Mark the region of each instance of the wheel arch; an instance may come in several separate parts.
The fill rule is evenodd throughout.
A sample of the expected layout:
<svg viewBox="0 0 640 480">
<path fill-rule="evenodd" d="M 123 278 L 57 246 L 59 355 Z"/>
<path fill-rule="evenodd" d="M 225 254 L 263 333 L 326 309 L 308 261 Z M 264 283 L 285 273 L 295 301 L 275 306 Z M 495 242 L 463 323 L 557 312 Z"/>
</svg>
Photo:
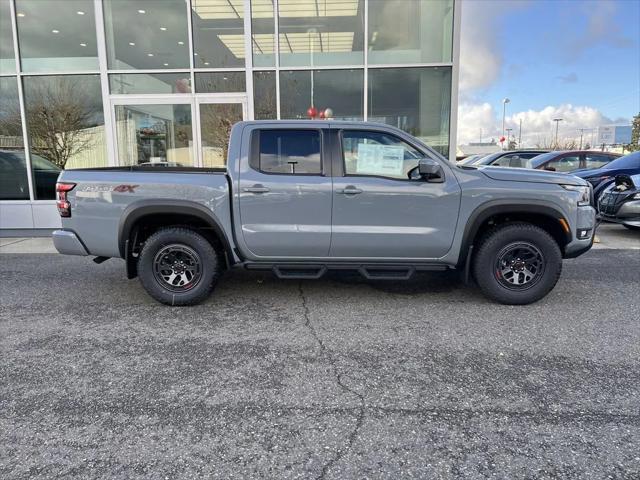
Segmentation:
<svg viewBox="0 0 640 480">
<path fill-rule="evenodd" d="M 568 220 L 562 211 L 554 205 L 542 201 L 515 203 L 508 201 L 492 201 L 477 207 L 470 216 L 465 227 L 462 240 L 458 265 L 465 265 L 470 258 L 470 253 L 478 239 L 487 229 L 494 225 L 511 221 L 523 221 L 541 227 L 550 234 L 556 241 L 564 255 L 564 247 L 571 242 L 572 238 Z"/>
<path fill-rule="evenodd" d="M 152 218 L 156 219 L 156 226 L 169 226 L 173 225 L 192 226 L 207 228 L 220 243 L 224 251 L 224 256 L 230 265 L 234 263 L 232 246 L 220 222 L 212 212 L 206 207 L 193 201 L 174 199 L 166 199 L 164 200 L 141 200 L 133 203 L 126 207 L 121 216 L 118 227 L 118 246 L 121 257 L 128 261 L 133 247 L 131 237 L 137 226 L 143 222 Z"/>
</svg>

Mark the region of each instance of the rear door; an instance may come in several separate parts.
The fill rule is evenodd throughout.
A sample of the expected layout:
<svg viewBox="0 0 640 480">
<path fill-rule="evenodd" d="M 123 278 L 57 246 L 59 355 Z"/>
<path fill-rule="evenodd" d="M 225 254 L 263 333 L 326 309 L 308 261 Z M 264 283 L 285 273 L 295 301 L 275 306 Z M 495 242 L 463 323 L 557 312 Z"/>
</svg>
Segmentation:
<svg viewBox="0 0 640 480">
<path fill-rule="evenodd" d="M 322 128 L 297 128 L 258 128 L 251 132 L 248 167 L 241 169 L 239 183 L 239 197 L 241 232 L 246 248 L 256 257 L 326 257 L 329 252 L 331 233 L 332 180 L 330 174 L 330 164 L 326 164 L 323 145 L 326 134 Z"/>
<path fill-rule="evenodd" d="M 333 222 L 331 248 L 331 257 L 368 258 L 437 258 L 445 255 L 450 249 L 455 231 L 460 203 L 460 188 L 454 176 L 444 163 L 445 178 L 443 183 L 430 183 L 421 178 L 409 177 L 409 172 L 417 166 L 419 159 L 425 156 L 420 150 L 399 137 L 384 131 L 370 130 L 343 129 L 333 131 L 335 157 L 334 169 Z"/>
</svg>

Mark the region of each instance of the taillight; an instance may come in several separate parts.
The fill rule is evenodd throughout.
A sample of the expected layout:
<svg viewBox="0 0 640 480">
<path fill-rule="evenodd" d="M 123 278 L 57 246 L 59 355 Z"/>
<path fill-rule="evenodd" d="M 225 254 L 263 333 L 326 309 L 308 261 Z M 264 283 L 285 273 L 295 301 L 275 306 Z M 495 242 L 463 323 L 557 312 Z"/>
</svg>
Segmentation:
<svg viewBox="0 0 640 480">
<path fill-rule="evenodd" d="M 71 207 L 70 203 L 67 198 L 67 193 L 73 189 L 77 185 L 74 183 L 56 183 L 56 205 L 59 213 L 61 217 L 71 217 Z"/>
</svg>

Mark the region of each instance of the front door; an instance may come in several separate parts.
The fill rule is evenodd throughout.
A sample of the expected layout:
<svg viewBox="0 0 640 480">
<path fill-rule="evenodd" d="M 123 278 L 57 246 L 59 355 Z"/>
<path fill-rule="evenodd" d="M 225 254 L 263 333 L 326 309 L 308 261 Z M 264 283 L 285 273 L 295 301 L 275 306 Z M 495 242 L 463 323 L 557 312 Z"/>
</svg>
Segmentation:
<svg viewBox="0 0 640 480">
<path fill-rule="evenodd" d="M 242 163 L 238 189 L 239 195 L 241 234 L 247 249 L 256 257 L 286 257 L 292 259 L 299 257 L 326 257 L 329 251 L 331 234 L 332 181 L 324 153 L 323 145 L 327 130 L 295 126 L 290 129 L 255 128 L 250 134 L 248 161 Z"/>
<path fill-rule="evenodd" d="M 400 138 L 387 133 L 371 130 L 343 130 L 337 137 L 341 147 L 343 176 L 334 177 L 333 216 L 332 237 L 330 255 L 334 257 L 365 258 L 440 258 L 450 250 L 455 231 L 460 200 L 460 188 L 455 177 L 446 169 L 444 183 L 429 183 L 415 174 L 409 179 L 409 174 L 424 154 Z"/>
</svg>

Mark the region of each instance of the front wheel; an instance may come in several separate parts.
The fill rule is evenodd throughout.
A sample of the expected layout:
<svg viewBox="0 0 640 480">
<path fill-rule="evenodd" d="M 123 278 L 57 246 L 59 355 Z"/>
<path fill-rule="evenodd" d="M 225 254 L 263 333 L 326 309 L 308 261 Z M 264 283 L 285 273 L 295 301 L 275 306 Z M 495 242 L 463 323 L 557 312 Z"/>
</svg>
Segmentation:
<svg viewBox="0 0 640 480">
<path fill-rule="evenodd" d="M 150 296 L 162 303 L 174 306 L 194 305 L 206 299 L 210 294 L 214 287 L 220 272 L 219 262 L 215 250 L 209 241 L 197 232 L 186 228 L 172 227 L 158 230 L 147 239 L 142 250 L 138 263 L 138 275 L 144 288 Z"/>
<path fill-rule="evenodd" d="M 544 230 L 534 225 L 523 223 L 514 223 L 494 228 L 483 237 L 473 260 L 474 277 L 483 293 L 491 299 L 504 304 L 517 305 L 532 303 L 544 297 L 553 289 L 559 278 L 562 267 L 562 254 L 556 241 Z"/>
</svg>

